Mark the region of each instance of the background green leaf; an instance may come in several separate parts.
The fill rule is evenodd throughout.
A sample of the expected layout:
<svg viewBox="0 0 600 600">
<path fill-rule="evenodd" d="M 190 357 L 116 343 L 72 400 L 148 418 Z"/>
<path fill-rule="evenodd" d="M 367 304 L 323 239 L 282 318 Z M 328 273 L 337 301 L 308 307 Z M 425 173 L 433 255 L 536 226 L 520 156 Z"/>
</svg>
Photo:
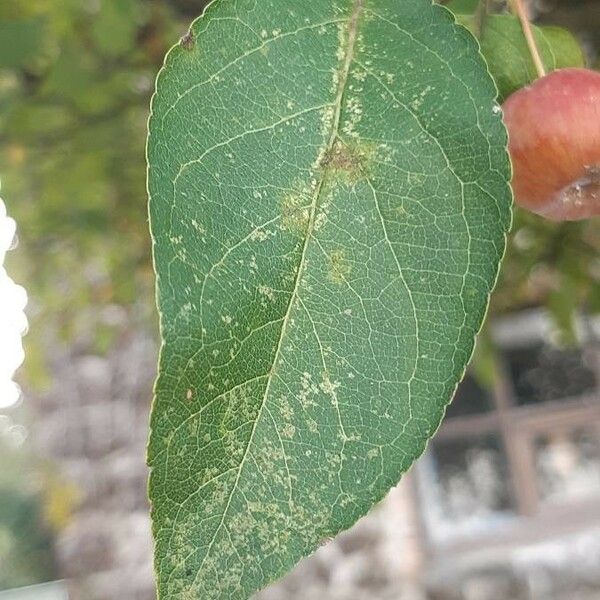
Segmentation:
<svg viewBox="0 0 600 600">
<path fill-rule="evenodd" d="M 31 18 L 29 19 L 16 19 L 8 21 L 0 22 L 0 68 L 13 68 L 25 66 L 29 66 L 37 57 L 44 47 L 44 24 L 42 20 L 38 18 Z"/>
<path fill-rule="evenodd" d="M 479 4 L 480 0 L 452 0 L 444 5 L 453 12 L 457 14 L 464 14 L 473 13 L 477 8 Z"/>
<path fill-rule="evenodd" d="M 180 45 L 171 52 L 159 78 L 153 103 L 148 150 L 150 210 L 163 341 L 149 449 L 150 483 L 160 598 L 172 600 L 244 598 L 284 572 L 328 537 L 351 525 L 387 492 L 423 451 L 464 371 L 496 277 L 510 219 L 509 168 L 505 137 L 492 83 L 469 32 L 453 24 L 451 14 L 425 0 L 319 1 L 289 5 L 278 0 L 232 0 L 212 3 Z"/>
<path fill-rule="evenodd" d="M 485 57 L 491 73 L 495 80 L 502 100 L 515 91 L 529 84 L 538 77 L 519 20 L 511 15 L 489 15 L 486 19 L 480 39 L 481 50 Z M 578 41 L 570 32 L 559 27 L 551 26 L 542 27 L 532 26 L 544 64 L 548 72 L 556 69 L 568 67 L 583 67 L 585 63 L 584 56 Z M 458 15 L 457 20 L 472 30 L 473 28 L 473 15 Z"/>
<path fill-rule="evenodd" d="M 101 0 L 98 13 L 95 17 L 93 24 L 92 33 L 97 47 L 108 57 L 116 58 L 134 49 L 136 42 L 135 35 L 140 19 L 140 13 L 139 6 L 129 0 Z"/>
</svg>

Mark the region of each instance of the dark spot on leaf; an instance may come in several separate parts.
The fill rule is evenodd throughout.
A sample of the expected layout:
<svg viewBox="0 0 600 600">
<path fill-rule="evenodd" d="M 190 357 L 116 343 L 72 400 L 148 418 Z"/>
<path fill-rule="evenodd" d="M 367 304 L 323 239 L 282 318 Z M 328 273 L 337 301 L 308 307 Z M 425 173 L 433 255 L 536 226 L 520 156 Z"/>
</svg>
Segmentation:
<svg viewBox="0 0 600 600">
<path fill-rule="evenodd" d="M 195 39 L 194 35 L 190 29 L 180 40 L 180 45 L 186 50 L 191 50 L 194 48 L 195 44 Z"/>
</svg>

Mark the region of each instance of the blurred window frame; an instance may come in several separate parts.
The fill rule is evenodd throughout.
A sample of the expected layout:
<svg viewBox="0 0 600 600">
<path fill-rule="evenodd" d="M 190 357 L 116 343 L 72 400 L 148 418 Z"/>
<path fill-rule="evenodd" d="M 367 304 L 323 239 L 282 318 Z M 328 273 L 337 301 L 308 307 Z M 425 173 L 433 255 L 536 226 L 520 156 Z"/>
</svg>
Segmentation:
<svg viewBox="0 0 600 600">
<path fill-rule="evenodd" d="M 441 534 L 435 530 L 439 523 L 433 523 L 431 506 L 436 500 L 432 483 L 436 469 L 432 451 L 428 451 L 416 468 L 415 495 L 421 507 L 421 528 L 425 543 L 431 553 L 480 547 L 482 543 L 497 544 L 535 541 L 553 535 L 576 530 L 586 523 L 600 523 L 600 495 L 550 504 L 543 503 L 538 488 L 538 475 L 535 458 L 536 440 L 543 436 L 570 435 L 582 429 L 594 430 L 600 436 L 600 319 L 582 318 L 577 322 L 577 332 L 582 351 L 588 356 L 595 378 L 595 388 L 591 393 L 526 405 L 518 403 L 510 373 L 501 352 L 520 347 L 530 347 L 536 343 L 552 343 L 554 332 L 550 318 L 543 309 L 534 309 L 499 319 L 493 325 L 492 334 L 500 352 L 497 376 L 490 392 L 493 404 L 491 410 L 479 414 L 448 417 L 443 422 L 433 442 L 471 439 L 491 434 L 500 435 L 508 464 L 509 486 L 513 497 L 514 513 L 495 513 L 484 526 L 468 529 L 449 523 Z"/>
</svg>

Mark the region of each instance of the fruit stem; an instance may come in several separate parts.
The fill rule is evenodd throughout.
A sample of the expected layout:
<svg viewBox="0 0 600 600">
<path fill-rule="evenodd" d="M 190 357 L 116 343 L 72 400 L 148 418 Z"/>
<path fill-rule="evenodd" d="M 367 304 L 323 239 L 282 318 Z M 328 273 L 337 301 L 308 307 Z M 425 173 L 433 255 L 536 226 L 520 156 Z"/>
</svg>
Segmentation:
<svg viewBox="0 0 600 600">
<path fill-rule="evenodd" d="M 523 0 L 511 0 L 511 6 L 516 13 L 520 21 L 527 44 L 539 78 L 546 76 L 546 71 L 542 61 L 538 46 L 534 36 L 533 31 L 524 4 Z"/>
</svg>

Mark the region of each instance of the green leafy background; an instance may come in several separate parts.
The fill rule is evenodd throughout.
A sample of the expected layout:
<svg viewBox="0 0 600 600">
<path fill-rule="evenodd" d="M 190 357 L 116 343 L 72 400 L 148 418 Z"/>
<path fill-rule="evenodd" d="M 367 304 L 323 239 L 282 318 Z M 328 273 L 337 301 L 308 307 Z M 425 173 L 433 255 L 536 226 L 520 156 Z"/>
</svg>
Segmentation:
<svg viewBox="0 0 600 600">
<path fill-rule="evenodd" d="M 491 14 L 483 23 L 480 39 L 481 49 L 494 76 L 502 100 L 515 91 L 533 81 L 537 76 L 534 64 L 523 36 L 521 25 L 516 17 L 506 14 Z M 575 37 L 569 32 L 557 27 L 548 26 L 544 27 L 534 27 L 534 34 L 540 50 L 543 63 L 548 72 L 559 68 L 570 67 L 583 67 L 585 63 L 583 52 Z M 457 19 L 475 33 L 475 18 L 469 14 L 465 15 L 458 13 Z"/>
</svg>

